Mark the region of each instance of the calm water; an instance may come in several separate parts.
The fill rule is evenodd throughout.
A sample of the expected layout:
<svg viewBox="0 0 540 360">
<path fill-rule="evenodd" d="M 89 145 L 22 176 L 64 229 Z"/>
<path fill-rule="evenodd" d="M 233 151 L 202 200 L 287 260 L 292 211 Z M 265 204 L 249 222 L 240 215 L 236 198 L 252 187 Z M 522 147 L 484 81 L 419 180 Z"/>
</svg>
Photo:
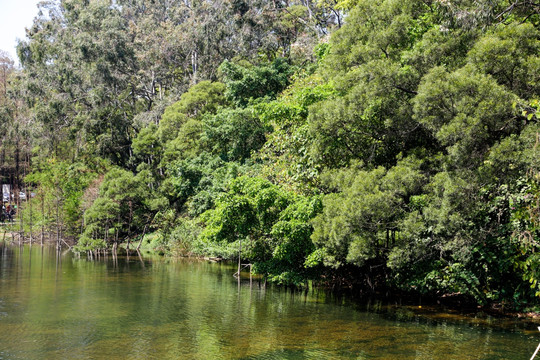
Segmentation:
<svg viewBox="0 0 540 360">
<path fill-rule="evenodd" d="M 532 324 L 503 322 L 488 318 L 466 319 L 454 315 L 429 312 L 413 312 L 411 308 L 387 308 L 378 303 L 359 305 L 350 301 L 338 300 L 322 293 L 301 295 L 274 288 L 262 289 L 246 280 L 239 286 L 231 275 L 234 271 L 230 265 L 193 261 L 177 261 L 156 257 L 142 259 L 138 257 L 120 258 L 116 264 L 111 258 L 92 262 L 74 257 L 69 253 L 57 255 L 53 248 L 7 247 L 0 244 L 0 359 L 529 359 L 540 341 L 540 334 Z"/>
</svg>

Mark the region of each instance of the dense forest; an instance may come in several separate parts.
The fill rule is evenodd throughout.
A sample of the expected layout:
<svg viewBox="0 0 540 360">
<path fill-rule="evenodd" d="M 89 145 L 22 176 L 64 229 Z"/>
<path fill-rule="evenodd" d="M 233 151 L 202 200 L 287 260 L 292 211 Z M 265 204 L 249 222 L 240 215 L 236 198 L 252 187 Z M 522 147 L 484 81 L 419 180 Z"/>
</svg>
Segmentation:
<svg viewBox="0 0 540 360">
<path fill-rule="evenodd" d="M 526 0 L 116 0 L 65 0 L 40 3 L 40 13 L 18 46 L 20 69 L 3 52 L 0 56 L 0 180 L 30 195 L 20 209 L 20 225 L 28 235 L 74 240 L 73 250 L 87 255 L 97 250 L 139 245 L 175 256 L 211 256 L 251 263 L 255 272 L 278 284 L 304 286 L 308 283 L 373 292 L 384 290 L 438 297 L 462 297 L 480 305 L 495 304 L 516 310 L 537 307 L 540 289 L 540 4 Z"/>
</svg>

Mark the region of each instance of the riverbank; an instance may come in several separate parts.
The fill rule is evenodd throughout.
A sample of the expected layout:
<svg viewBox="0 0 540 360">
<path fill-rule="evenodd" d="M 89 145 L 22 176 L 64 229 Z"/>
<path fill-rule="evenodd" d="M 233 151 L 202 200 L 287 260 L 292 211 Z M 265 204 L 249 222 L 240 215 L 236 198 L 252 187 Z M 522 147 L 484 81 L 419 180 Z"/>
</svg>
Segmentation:
<svg viewBox="0 0 540 360">
<path fill-rule="evenodd" d="M 393 292 L 389 290 L 383 293 L 368 294 L 364 293 L 354 293 L 351 291 L 338 291 L 327 289 L 328 292 L 337 295 L 342 298 L 349 298 L 358 303 L 365 303 L 368 301 L 377 301 L 387 304 L 391 307 L 406 309 L 417 315 L 425 316 L 434 320 L 441 320 L 445 318 L 452 318 L 464 320 L 473 320 L 481 323 L 495 319 L 513 321 L 523 321 L 529 323 L 535 328 L 540 325 L 540 311 L 536 310 L 516 310 L 507 305 L 495 302 L 480 305 L 462 297 L 461 298 L 456 295 L 429 296 L 411 293 L 404 293 L 397 290 Z"/>
<path fill-rule="evenodd" d="M 42 233 L 37 233 L 30 235 L 29 233 L 18 231 L 14 231 L 0 226 L 0 242 L 12 243 L 21 245 L 30 244 L 34 244 L 46 246 L 55 246 L 59 242 L 64 246 L 70 248 L 76 244 L 75 239 L 71 238 L 64 238 L 66 237 L 57 238 L 56 234 L 52 234 L 48 232 Z"/>
<path fill-rule="evenodd" d="M 447 313 L 457 317 L 461 316 L 471 319 L 480 319 L 487 316 L 496 318 L 519 319 L 540 325 L 540 310 L 528 310 L 522 311 L 512 310 L 509 305 L 495 302 L 484 305 L 479 305 L 459 294 L 446 294 L 439 296 L 429 296 L 389 289 L 382 291 L 372 292 L 362 289 L 333 287 L 327 282 L 320 281 L 310 287 L 325 291 L 339 297 L 345 296 L 362 303 L 368 298 L 409 309 L 415 313 L 425 315 Z M 18 232 L 6 232 L 0 229 L 0 241 L 14 245 L 41 245 L 39 234 L 31 237 L 27 234 L 23 236 Z M 230 262 L 220 257 L 201 256 L 193 255 L 191 256 L 180 256 L 176 258 L 194 258 L 212 263 L 219 262 Z M 147 248 L 141 248 L 141 252 L 166 257 L 175 258 L 174 256 L 166 254 L 161 250 L 157 251 Z M 52 236 L 43 236 L 43 246 L 57 246 L 57 239 Z M 72 239 L 60 239 L 62 247 L 71 247 L 77 243 Z M 128 252 L 124 243 L 117 248 L 118 255 L 123 256 Z M 302 292 L 302 288 L 276 285 L 284 288 Z M 135 247 L 130 247 L 130 253 L 136 254 Z"/>
</svg>

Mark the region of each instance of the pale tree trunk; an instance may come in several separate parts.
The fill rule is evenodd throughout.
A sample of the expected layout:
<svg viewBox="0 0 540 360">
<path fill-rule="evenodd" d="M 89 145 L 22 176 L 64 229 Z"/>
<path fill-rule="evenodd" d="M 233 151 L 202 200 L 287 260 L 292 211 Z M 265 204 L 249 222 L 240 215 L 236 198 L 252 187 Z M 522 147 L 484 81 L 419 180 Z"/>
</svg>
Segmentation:
<svg viewBox="0 0 540 360">
<path fill-rule="evenodd" d="M 44 230 L 45 221 L 44 202 L 44 195 L 42 190 L 40 190 L 41 194 L 41 215 L 42 219 L 41 228 L 40 242 L 43 247 L 44 238 L 44 234 L 45 228 Z"/>
<path fill-rule="evenodd" d="M 29 218 L 30 244 L 32 244 L 33 240 L 33 229 L 32 210 L 32 202 L 28 200 L 31 195 L 31 191 L 30 193 L 26 193 L 26 203 L 29 209 Z"/>
</svg>

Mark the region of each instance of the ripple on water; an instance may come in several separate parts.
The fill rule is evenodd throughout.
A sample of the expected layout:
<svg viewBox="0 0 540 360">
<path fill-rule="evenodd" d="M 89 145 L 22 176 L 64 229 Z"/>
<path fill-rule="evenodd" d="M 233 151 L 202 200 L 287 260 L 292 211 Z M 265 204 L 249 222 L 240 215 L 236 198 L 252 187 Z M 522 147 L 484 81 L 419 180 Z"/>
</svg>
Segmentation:
<svg viewBox="0 0 540 360">
<path fill-rule="evenodd" d="M 86 359 L 373 359 L 518 359 L 529 358 L 539 342 L 537 335 L 499 327 L 490 329 L 482 318 L 472 326 L 447 314 L 420 313 L 411 308 L 400 308 L 393 314 L 379 307 L 373 312 L 317 294 L 300 295 L 270 287 L 266 290 L 237 284 L 232 277 L 234 270 L 226 265 L 179 261 L 169 264 L 161 259 L 144 262 L 144 267 L 137 261 L 115 263 L 72 259 L 67 255 L 58 266 L 54 253 L 33 252 L 31 264 L 26 253 L 16 251 L 9 283 L 2 283 L 0 305 L 0 358 L 15 359 L 63 358 Z M 27 271 L 23 281 L 17 283 L 16 269 Z"/>
<path fill-rule="evenodd" d="M 265 360 L 288 359 L 306 359 L 310 360 L 321 359 L 338 359 L 343 358 L 338 355 L 340 354 L 333 353 L 329 353 L 328 351 L 320 349 L 298 350 L 300 349 L 289 349 L 288 348 L 275 350 L 267 351 L 263 353 L 249 356 L 244 358 L 239 358 L 242 360 Z M 360 355 L 359 359 L 364 359 Z M 348 355 L 347 359 L 351 358 Z"/>
</svg>

